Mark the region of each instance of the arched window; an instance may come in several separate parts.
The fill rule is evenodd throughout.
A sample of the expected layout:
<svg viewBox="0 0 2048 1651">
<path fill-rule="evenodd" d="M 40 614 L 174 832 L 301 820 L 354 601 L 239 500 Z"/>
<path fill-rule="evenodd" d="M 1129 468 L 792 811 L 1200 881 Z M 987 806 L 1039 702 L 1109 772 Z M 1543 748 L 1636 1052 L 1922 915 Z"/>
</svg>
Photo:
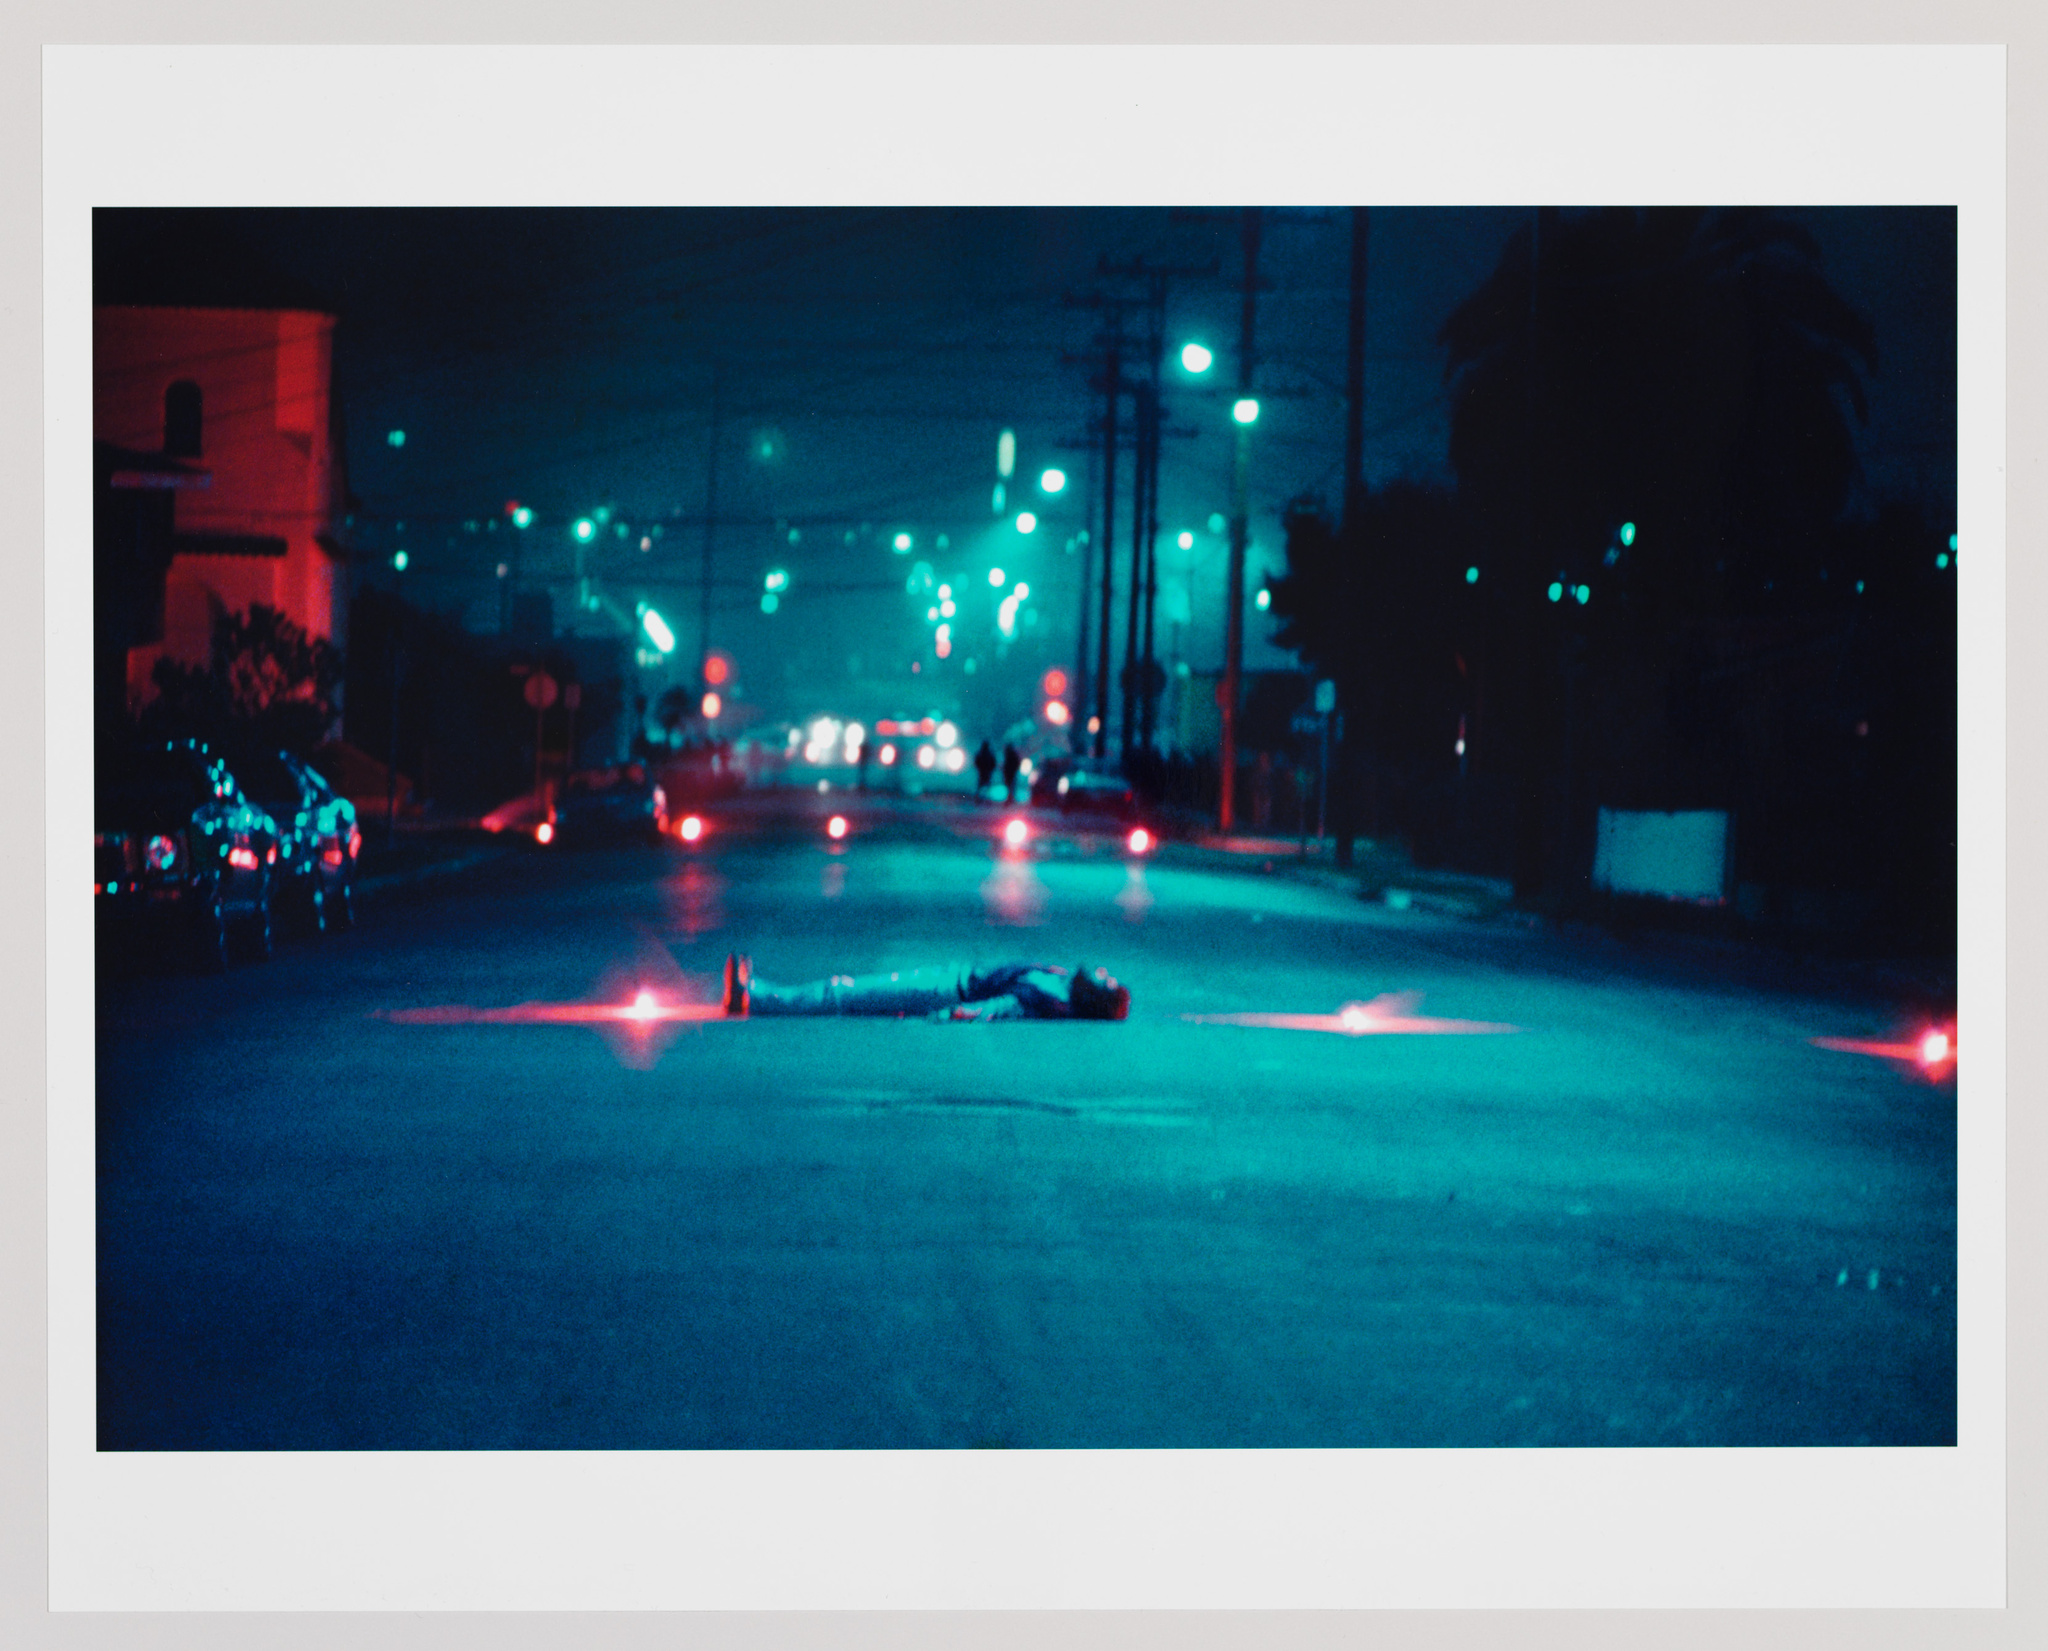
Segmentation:
<svg viewBox="0 0 2048 1651">
<path fill-rule="evenodd" d="M 200 386 L 192 380 L 179 380 L 172 383 L 165 392 L 163 453 L 167 456 L 197 458 L 202 454 L 202 396 Z"/>
</svg>

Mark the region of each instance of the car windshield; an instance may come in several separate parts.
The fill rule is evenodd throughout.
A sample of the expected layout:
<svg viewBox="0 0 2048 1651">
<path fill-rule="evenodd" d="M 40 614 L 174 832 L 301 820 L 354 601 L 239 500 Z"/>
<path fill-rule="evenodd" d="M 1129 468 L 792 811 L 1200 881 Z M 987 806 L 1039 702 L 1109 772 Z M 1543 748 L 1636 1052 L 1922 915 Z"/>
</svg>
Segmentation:
<svg viewBox="0 0 2048 1651">
<path fill-rule="evenodd" d="M 242 790 L 252 799 L 267 806 L 275 805 L 296 808 L 301 800 L 296 777 L 276 752 L 237 753 L 232 768 Z"/>
</svg>

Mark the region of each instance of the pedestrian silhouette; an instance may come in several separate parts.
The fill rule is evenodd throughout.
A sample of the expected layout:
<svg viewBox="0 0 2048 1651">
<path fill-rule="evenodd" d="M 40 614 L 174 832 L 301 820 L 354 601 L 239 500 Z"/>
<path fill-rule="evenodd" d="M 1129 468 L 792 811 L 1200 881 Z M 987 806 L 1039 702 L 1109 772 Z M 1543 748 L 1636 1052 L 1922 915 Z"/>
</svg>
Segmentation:
<svg viewBox="0 0 2048 1651">
<path fill-rule="evenodd" d="M 977 801 L 988 792 L 998 762 L 989 741 L 984 739 L 974 757 L 974 765 L 977 776 Z"/>
<path fill-rule="evenodd" d="M 1002 767 L 1006 791 L 1006 802 L 1014 803 L 1016 799 L 1016 784 L 1023 760 L 1013 744 L 1006 743 L 1002 760 Z"/>
</svg>

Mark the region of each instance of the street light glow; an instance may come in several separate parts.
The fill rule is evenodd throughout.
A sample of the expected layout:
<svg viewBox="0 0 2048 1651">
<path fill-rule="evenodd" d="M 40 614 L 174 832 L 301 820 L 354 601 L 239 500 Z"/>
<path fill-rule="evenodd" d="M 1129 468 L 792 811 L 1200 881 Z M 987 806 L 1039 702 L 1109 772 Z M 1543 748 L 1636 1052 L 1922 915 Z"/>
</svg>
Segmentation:
<svg viewBox="0 0 2048 1651">
<path fill-rule="evenodd" d="M 999 589 L 1006 581 L 1006 573 L 1001 567 L 995 567 L 990 570 L 988 577 L 990 585 Z"/>
<path fill-rule="evenodd" d="M 573 525 L 573 532 L 576 539 L 582 542 L 587 542 L 594 538 L 596 531 L 596 526 L 590 518 L 579 518 Z"/>
<path fill-rule="evenodd" d="M 1207 371 L 1214 361 L 1213 353 L 1206 347 L 1198 343 L 1189 343 L 1183 347 L 1180 358 L 1185 371 L 1197 374 Z"/>
<path fill-rule="evenodd" d="M 529 507 L 519 506 L 512 511 L 512 520 L 516 528 L 524 529 L 530 527 L 534 519 L 534 513 Z"/>
<path fill-rule="evenodd" d="M 401 573 L 405 571 L 409 563 L 409 556 L 407 551 L 401 549 L 394 554 L 393 561 L 394 570 Z"/>
<path fill-rule="evenodd" d="M 1259 416 L 1259 403 L 1255 398 L 1245 397 L 1235 402 L 1232 409 L 1232 416 L 1238 424 L 1248 426 L 1256 422 Z"/>
<path fill-rule="evenodd" d="M 715 720 L 723 709 L 721 696 L 715 692 L 708 692 L 703 695 L 701 703 L 701 714 L 706 721 Z"/>
<path fill-rule="evenodd" d="M 900 532 L 894 536 L 893 549 L 898 554 L 907 553 L 913 546 L 913 536 L 907 532 Z"/>
<path fill-rule="evenodd" d="M 676 641 L 673 631 L 658 612 L 650 606 L 642 616 L 642 625 L 647 635 L 661 653 L 666 654 L 674 651 Z"/>
<path fill-rule="evenodd" d="M 1057 468 L 1048 468 L 1041 474 L 1040 485 L 1042 490 L 1050 494 L 1057 494 L 1065 488 L 1067 480 L 1065 472 Z"/>
<path fill-rule="evenodd" d="M 1255 605 L 1261 611 L 1269 610 L 1271 602 L 1271 593 L 1269 589 L 1262 587 L 1255 595 Z"/>
<path fill-rule="evenodd" d="M 1637 531 L 1636 526 L 1631 520 L 1623 523 L 1619 531 L 1619 540 L 1624 547 L 1633 546 Z"/>
<path fill-rule="evenodd" d="M 1179 548 L 1184 551 L 1193 549 L 1195 537 L 1193 531 L 1184 530 L 1178 534 L 1177 541 Z"/>
<path fill-rule="evenodd" d="M 1038 519 L 1034 513 L 1029 511 L 1023 511 L 1017 516 L 1015 525 L 1020 534 L 1028 535 L 1034 532 L 1038 524 Z"/>
<path fill-rule="evenodd" d="M 1000 433 L 998 445 L 998 475 L 1006 480 L 1013 474 L 1016 454 L 1016 439 L 1014 431 L 1006 429 Z"/>
<path fill-rule="evenodd" d="M 773 569 L 766 573 L 764 580 L 764 587 L 767 591 L 778 592 L 786 589 L 789 583 L 789 573 L 782 569 Z"/>
</svg>

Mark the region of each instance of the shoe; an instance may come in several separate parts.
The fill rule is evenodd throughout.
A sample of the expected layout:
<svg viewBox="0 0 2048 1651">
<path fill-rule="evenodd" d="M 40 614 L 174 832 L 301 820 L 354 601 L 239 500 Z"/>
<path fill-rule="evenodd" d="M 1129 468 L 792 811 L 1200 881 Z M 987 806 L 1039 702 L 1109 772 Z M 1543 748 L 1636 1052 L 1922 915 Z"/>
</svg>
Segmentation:
<svg viewBox="0 0 2048 1651">
<path fill-rule="evenodd" d="M 732 952 L 725 961 L 723 1009 L 726 1016 L 732 1018 L 745 1018 L 749 1012 L 753 972 L 750 958 Z"/>
</svg>

